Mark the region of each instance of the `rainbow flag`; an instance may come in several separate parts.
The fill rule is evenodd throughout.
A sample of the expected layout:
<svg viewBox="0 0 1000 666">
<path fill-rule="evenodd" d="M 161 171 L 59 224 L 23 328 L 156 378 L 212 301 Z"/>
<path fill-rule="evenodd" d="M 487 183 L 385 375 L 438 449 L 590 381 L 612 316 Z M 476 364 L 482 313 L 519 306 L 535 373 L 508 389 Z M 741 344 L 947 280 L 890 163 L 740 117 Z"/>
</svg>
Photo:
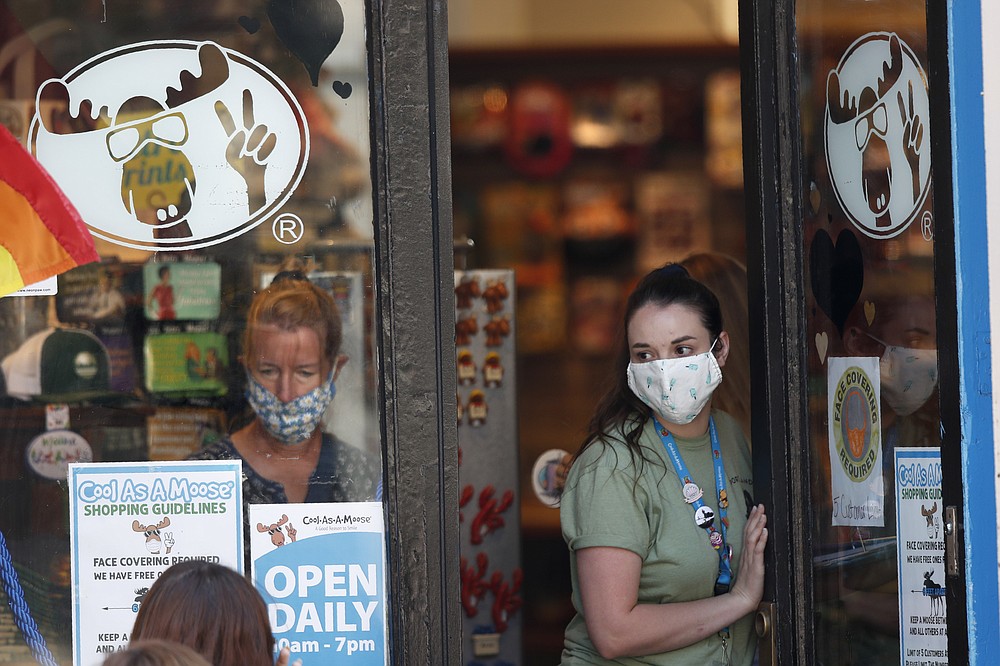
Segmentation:
<svg viewBox="0 0 1000 666">
<path fill-rule="evenodd" d="M 91 235 L 77 211 L 48 173 L 4 126 L 0 124 L 0 297 L 12 293 L 26 286 L 67 271 L 77 266 L 99 260 Z"/>
</svg>

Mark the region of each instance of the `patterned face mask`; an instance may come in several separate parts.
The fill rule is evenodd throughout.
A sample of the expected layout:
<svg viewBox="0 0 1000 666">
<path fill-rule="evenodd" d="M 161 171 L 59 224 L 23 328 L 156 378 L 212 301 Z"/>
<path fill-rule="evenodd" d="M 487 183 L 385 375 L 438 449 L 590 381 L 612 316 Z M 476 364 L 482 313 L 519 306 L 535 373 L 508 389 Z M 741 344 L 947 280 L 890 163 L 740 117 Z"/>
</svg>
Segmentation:
<svg viewBox="0 0 1000 666">
<path fill-rule="evenodd" d="M 332 372 L 328 380 L 308 393 L 285 403 L 257 381 L 248 370 L 247 399 L 252 408 L 271 435 L 286 445 L 292 446 L 303 442 L 310 437 L 319 425 L 323 415 L 334 397 L 336 391 Z"/>
<path fill-rule="evenodd" d="M 885 353 L 880 360 L 881 384 L 882 395 L 892 409 L 900 416 L 909 415 L 921 407 L 932 394 L 937 383 L 937 350 L 914 349 L 899 347 L 887 347 Z"/>
<path fill-rule="evenodd" d="M 870 334 L 866 335 L 884 346 L 885 350 L 880 359 L 880 382 L 882 398 L 898 416 L 907 416 L 917 410 L 929 399 L 935 388 L 938 380 L 937 349 L 919 349 L 890 345 Z"/>
<path fill-rule="evenodd" d="M 708 352 L 693 356 L 663 359 L 639 363 L 633 362 L 628 365 L 627 378 L 629 388 L 664 421 L 677 425 L 686 425 L 695 419 L 707 403 L 716 387 L 721 383 L 722 377 L 721 369 L 712 351 L 716 343 Z"/>
</svg>

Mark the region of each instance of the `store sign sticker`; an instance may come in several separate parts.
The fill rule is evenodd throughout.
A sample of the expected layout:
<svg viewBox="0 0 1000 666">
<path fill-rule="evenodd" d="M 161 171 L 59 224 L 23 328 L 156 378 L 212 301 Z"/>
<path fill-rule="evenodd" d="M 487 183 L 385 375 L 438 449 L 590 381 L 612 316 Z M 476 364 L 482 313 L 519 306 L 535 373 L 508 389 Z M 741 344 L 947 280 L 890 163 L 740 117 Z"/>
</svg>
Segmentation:
<svg viewBox="0 0 1000 666">
<path fill-rule="evenodd" d="M 348 663 L 358 666 L 384 666 L 387 662 L 384 531 L 382 505 L 378 502 L 250 505 L 252 579 L 266 602 L 275 641 L 275 659 L 279 650 L 288 647 L 293 660 L 300 658 L 311 663 Z"/>
<path fill-rule="evenodd" d="M 124 649 L 143 598 L 154 581 L 171 565 L 187 560 L 201 560 L 220 564 L 243 572 L 242 463 L 238 461 L 203 461 L 73 464 L 68 467 L 74 666 L 99 666 L 106 654 Z"/>
<path fill-rule="evenodd" d="M 35 112 L 28 137 L 30 149 L 71 200 L 94 235 L 122 246 L 146 250 L 185 250 L 215 245 L 247 232 L 271 216 L 288 200 L 304 174 L 309 153 L 308 127 L 301 106 L 284 83 L 264 66 L 240 53 L 213 43 L 176 40 L 135 43 L 96 55 L 62 77 L 44 82 L 37 92 L 37 100 L 57 100 L 60 111 Z"/>
<path fill-rule="evenodd" d="M 894 466 L 896 477 L 898 583 L 901 664 L 920 663 L 929 666 L 948 666 L 946 587 L 948 582 L 945 578 L 941 456 L 940 448 L 914 447 L 895 448 Z"/>
<path fill-rule="evenodd" d="M 882 475 L 882 427 L 881 420 L 879 359 L 875 357 L 829 357 L 828 362 L 828 429 L 831 481 L 832 525 L 867 526 L 884 526 L 884 485 Z"/>
<path fill-rule="evenodd" d="M 44 478 L 54 480 L 66 480 L 67 470 L 70 464 L 80 462 L 90 462 L 93 458 L 93 451 L 88 441 L 77 433 L 64 429 L 52 429 L 33 438 L 26 449 L 27 462 L 32 471 Z"/>
</svg>

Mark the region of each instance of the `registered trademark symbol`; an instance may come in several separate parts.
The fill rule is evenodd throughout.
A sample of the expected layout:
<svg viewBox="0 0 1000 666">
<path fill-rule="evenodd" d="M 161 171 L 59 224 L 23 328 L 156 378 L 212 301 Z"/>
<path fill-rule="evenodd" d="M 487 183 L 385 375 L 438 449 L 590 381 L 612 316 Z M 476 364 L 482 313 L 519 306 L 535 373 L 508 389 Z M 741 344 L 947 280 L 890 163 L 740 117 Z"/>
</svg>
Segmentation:
<svg viewBox="0 0 1000 666">
<path fill-rule="evenodd" d="M 925 211 L 921 217 L 921 232 L 925 241 L 931 242 L 934 238 L 933 216 L 930 211 Z"/>
<path fill-rule="evenodd" d="M 275 218 L 272 224 L 272 232 L 276 240 L 283 244 L 290 245 L 300 241 L 304 233 L 304 225 L 302 220 L 298 216 L 291 213 L 283 213 Z"/>
</svg>

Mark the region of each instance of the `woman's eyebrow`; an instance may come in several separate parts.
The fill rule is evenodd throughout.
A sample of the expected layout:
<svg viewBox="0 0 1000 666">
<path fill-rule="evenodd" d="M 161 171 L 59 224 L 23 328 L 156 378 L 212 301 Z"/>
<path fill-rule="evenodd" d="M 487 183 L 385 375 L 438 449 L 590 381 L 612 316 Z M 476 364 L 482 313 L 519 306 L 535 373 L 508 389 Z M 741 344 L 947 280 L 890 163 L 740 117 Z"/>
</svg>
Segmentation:
<svg viewBox="0 0 1000 666">
<path fill-rule="evenodd" d="M 689 335 L 685 335 L 675 339 L 670 342 L 671 345 L 678 344 L 684 342 L 698 339 L 697 336 Z M 631 345 L 632 349 L 651 347 L 653 346 L 650 343 L 642 342 L 636 342 Z"/>
<path fill-rule="evenodd" d="M 910 334 L 916 333 L 927 336 L 931 334 L 929 330 L 918 326 L 914 326 L 909 328 L 905 330 L 905 333 Z"/>
</svg>

